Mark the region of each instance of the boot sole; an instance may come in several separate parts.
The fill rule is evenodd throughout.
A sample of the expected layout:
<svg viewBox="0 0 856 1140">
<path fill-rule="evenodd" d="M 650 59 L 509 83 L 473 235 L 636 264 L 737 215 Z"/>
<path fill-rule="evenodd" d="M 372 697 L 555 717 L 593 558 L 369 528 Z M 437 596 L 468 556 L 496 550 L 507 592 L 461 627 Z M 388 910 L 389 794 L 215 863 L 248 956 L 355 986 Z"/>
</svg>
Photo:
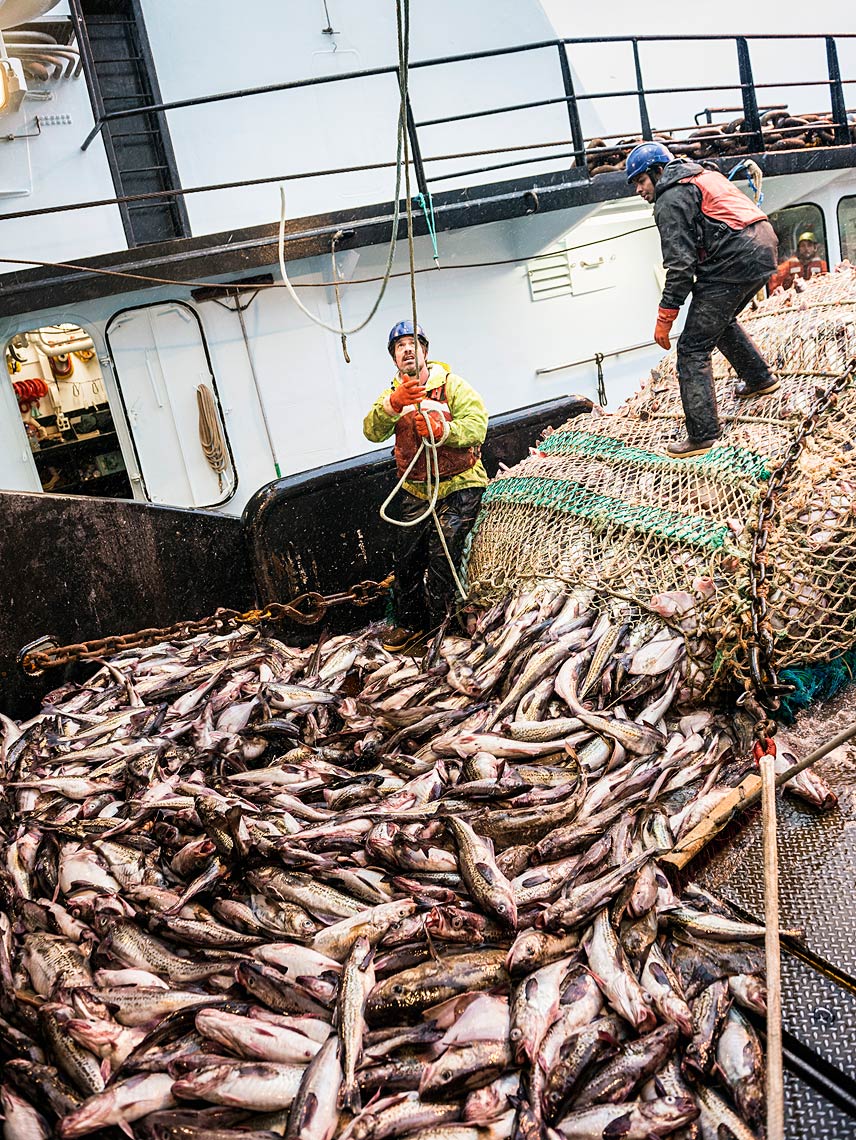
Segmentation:
<svg viewBox="0 0 856 1140">
<path fill-rule="evenodd" d="M 744 400 L 769 395 L 777 391 L 781 386 L 781 382 L 778 381 L 773 384 L 762 389 L 750 391 L 742 392 L 735 391 L 736 398 Z"/>
</svg>

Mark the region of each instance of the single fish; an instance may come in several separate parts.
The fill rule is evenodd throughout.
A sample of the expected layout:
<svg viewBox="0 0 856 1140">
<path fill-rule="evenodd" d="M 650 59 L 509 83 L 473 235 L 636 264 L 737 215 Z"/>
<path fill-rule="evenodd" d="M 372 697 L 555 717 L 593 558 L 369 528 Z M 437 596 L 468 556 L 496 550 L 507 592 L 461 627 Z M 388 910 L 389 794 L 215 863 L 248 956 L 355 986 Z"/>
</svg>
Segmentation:
<svg viewBox="0 0 856 1140">
<path fill-rule="evenodd" d="M 366 1006 L 366 1016 L 370 1025 L 379 1025 L 417 1019 L 424 1010 L 458 994 L 474 991 L 483 991 L 508 984 L 508 976 L 505 966 L 506 951 L 502 950 L 484 949 L 468 953 L 449 955 L 436 962 L 430 961 L 395 974 L 378 982 L 369 996 Z"/>
<path fill-rule="evenodd" d="M 608 911 L 605 907 L 597 915 L 592 925 L 583 936 L 582 943 L 586 951 L 589 964 L 606 998 L 616 1011 L 642 1033 L 653 1028 L 656 1020 L 650 1006 L 650 996 L 643 990 L 630 966 L 610 922 Z"/>
<path fill-rule="evenodd" d="M 361 1107 L 359 1088 L 354 1074 L 362 1054 L 362 1044 L 365 1027 L 364 1011 L 368 996 L 375 986 L 375 975 L 373 963 L 374 952 L 368 937 L 361 936 L 353 943 L 342 972 L 336 1014 L 336 1018 L 342 1050 L 343 1066 L 343 1076 L 339 1090 L 339 1107 L 355 1112 Z"/>
<path fill-rule="evenodd" d="M 604 1105 L 576 1110 L 562 1117 L 555 1126 L 558 1134 L 568 1140 L 595 1140 L 614 1137 L 624 1140 L 644 1140 L 667 1135 L 695 1119 L 700 1113 L 693 1098 L 677 1098 L 667 1097 L 654 1101 L 633 1101 L 622 1104 Z"/>
<path fill-rule="evenodd" d="M 293 1029 L 264 1022 L 254 1018 L 234 1014 L 218 1009 L 202 1009 L 196 1014 L 195 1023 L 197 1029 L 202 1036 L 245 1059 L 292 1064 L 306 1064 L 316 1055 L 321 1046 L 320 1042 Z"/>
<path fill-rule="evenodd" d="M 500 920 L 513 929 L 517 926 L 517 909 L 512 885 L 498 868 L 493 853 L 493 847 L 480 837 L 469 824 L 452 815 L 447 821 L 456 841 L 462 877 L 475 901 L 484 909 L 496 915 Z"/>
<path fill-rule="evenodd" d="M 292 1104 L 284 1134 L 290 1140 L 332 1140 L 339 1122 L 338 1102 L 342 1081 L 341 1042 L 332 1035 L 320 1049 L 315 1058 L 306 1069 Z"/>
<path fill-rule="evenodd" d="M 209 1103 L 245 1108 L 260 1112 L 267 1112 L 290 1107 L 297 1095 L 306 1070 L 304 1066 L 259 1062 L 235 1062 L 201 1069 L 184 1075 L 172 1085 L 172 1093 L 177 1099 L 203 1100 Z"/>
<path fill-rule="evenodd" d="M 58 1126 L 58 1136 L 65 1140 L 88 1134 L 111 1125 L 122 1125 L 126 1127 L 131 1123 L 157 1111 L 162 1111 L 174 1105 L 173 1078 L 164 1072 L 138 1075 L 112 1085 L 104 1091 L 92 1097 L 60 1122 Z"/>
</svg>

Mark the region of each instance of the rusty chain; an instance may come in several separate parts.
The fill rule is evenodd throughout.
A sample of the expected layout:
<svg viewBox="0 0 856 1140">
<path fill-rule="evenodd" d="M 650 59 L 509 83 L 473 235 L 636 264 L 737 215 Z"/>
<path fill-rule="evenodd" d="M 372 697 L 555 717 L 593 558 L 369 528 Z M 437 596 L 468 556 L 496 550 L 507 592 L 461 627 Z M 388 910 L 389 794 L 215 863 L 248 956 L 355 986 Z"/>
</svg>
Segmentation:
<svg viewBox="0 0 856 1140">
<path fill-rule="evenodd" d="M 739 702 L 757 708 L 759 704 L 772 713 L 778 710 L 782 693 L 790 691 L 791 686 L 780 684 L 773 662 L 774 644 L 772 631 L 767 620 L 768 606 L 765 585 L 767 581 L 767 547 L 777 504 L 777 498 L 804 449 L 806 440 L 814 431 L 820 418 L 837 403 L 839 393 L 851 382 L 856 361 L 851 363 L 820 396 L 801 424 L 782 461 L 771 475 L 766 492 L 760 501 L 749 563 L 749 592 L 752 630 L 748 643 L 748 660 L 751 678 L 752 692 L 747 692 Z M 759 720 L 758 734 L 770 736 L 776 730 L 772 720 Z"/>
<path fill-rule="evenodd" d="M 364 606 L 381 597 L 391 587 L 393 576 L 389 575 L 381 581 L 367 580 L 355 584 L 345 591 L 328 595 L 312 592 L 301 593 L 287 603 L 275 602 L 244 612 L 223 608 L 206 618 L 178 622 L 166 627 L 143 629 L 130 633 L 110 636 L 62 646 L 56 645 L 56 639 L 49 636 L 40 638 L 24 647 L 18 654 L 18 663 L 27 675 L 36 676 L 47 670 L 79 661 L 96 659 L 130 649 L 142 648 L 163 642 L 185 641 L 201 634 L 221 634 L 240 625 L 258 625 L 264 622 L 277 622 L 288 619 L 302 625 L 316 624 L 323 619 L 329 608 L 343 604 Z"/>
</svg>

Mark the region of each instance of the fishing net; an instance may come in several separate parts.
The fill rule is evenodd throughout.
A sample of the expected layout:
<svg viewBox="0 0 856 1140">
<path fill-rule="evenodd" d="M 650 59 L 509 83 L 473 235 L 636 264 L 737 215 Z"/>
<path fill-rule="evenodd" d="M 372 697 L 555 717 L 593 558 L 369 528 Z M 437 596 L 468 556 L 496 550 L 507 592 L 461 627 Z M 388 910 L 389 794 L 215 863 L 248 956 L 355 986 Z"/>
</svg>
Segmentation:
<svg viewBox="0 0 856 1140">
<path fill-rule="evenodd" d="M 856 388 L 849 379 L 856 356 L 856 269 L 845 262 L 835 273 L 815 278 L 798 291 L 778 292 L 745 311 L 742 321 L 783 383 L 773 396 L 747 401 L 734 397 L 734 372 L 718 351 L 712 358 L 724 436 L 707 454 L 686 460 L 669 459 L 664 445 L 685 433 L 673 349 L 637 392 L 614 413 L 571 419 L 546 437 L 526 460 L 497 477 L 487 490 L 470 549 L 467 571 L 472 599 L 482 605 L 549 579 L 658 614 L 686 635 L 689 656 L 703 689 L 713 681 L 745 682 L 751 629 L 750 576 L 753 534 L 770 479 L 802 432 L 804 440 L 774 501 L 771 532 L 765 553 L 766 579 L 758 590 L 769 606 L 765 624 L 773 638 L 773 662 L 777 668 L 806 667 L 838 658 L 856 643 L 854 511 L 856 504 Z M 823 399 L 831 388 L 843 385 L 830 402 Z"/>
</svg>

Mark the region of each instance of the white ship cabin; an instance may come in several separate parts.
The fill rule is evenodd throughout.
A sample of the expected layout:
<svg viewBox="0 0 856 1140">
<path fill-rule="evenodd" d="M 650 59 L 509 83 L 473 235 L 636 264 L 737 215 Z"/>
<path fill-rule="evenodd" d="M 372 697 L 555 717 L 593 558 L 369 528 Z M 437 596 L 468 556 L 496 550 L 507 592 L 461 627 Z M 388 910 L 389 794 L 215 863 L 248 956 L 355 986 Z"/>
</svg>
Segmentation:
<svg viewBox="0 0 856 1140">
<path fill-rule="evenodd" d="M 575 392 L 614 408 L 662 356 L 650 338 L 663 275 L 651 209 L 632 196 L 620 166 L 640 138 L 665 137 L 679 154 L 711 161 L 762 201 L 779 233 L 783 280 L 803 234 L 812 233 L 815 271 L 856 256 L 856 36 L 833 34 L 687 37 L 624 35 L 598 39 L 564 39 L 538 0 L 398 3 L 408 20 L 406 50 L 400 51 L 394 0 L 253 0 L 239 9 L 222 0 L 0 0 L 0 332 L 8 379 L 0 385 L 0 489 L 112 497 L 238 514 L 259 486 L 368 451 L 360 428 L 366 408 L 391 378 L 386 331 L 411 311 L 406 191 L 412 208 L 418 313 L 436 356 L 472 382 L 495 415 Z M 284 287 L 279 255 L 280 186 L 286 191 L 282 261 L 300 305 Z M 398 243 L 389 259 L 399 181 Z"/>
</svg>

